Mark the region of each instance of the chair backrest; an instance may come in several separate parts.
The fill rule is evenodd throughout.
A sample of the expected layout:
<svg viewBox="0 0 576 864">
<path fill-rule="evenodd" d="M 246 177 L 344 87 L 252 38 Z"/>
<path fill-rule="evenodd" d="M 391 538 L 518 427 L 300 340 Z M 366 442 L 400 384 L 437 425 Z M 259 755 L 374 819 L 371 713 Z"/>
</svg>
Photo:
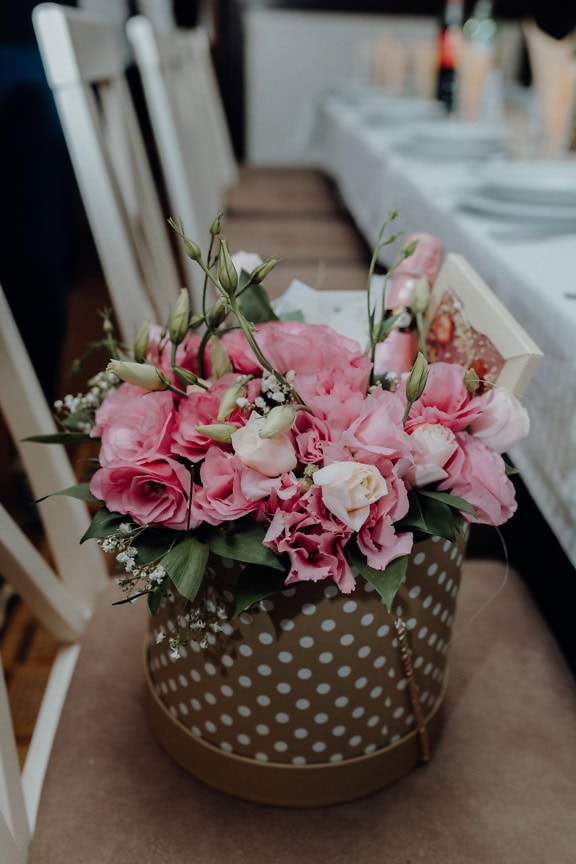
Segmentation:
<svg viewBox="0 0 576 864">
<path fill-rule="evenodd" d="M 168 232 L 127 81 L 120 48 L 113 29 L 106 21 L 92 17 L 87 11 L 44 2 L 33 10 L 33 22 L 48 80 L 53 92 L 71 159 L 119 325 L 125 339 L 131 342 L 145 316 L 164 322 L 177 297 L 181 284 Z"/>
<path fill-rule="evenodd" d="M 85 504 L 77 499 L 59 497 L 57 501 L 43 501 L 38 506 L 55 567 L 54 571 L 4 507 L 0 504 L 0 572 L 31 610 L 65 647 L 61 651 L 51 673 L 22 774 L 19 766 L 4 678 L 0 675 L 0 845 L 5 864 L 24 864 L 32 832 L 45 770 L 59 716 L 78 651 L 77 643 L 92 612 L 97 597 L 109 581 L 103 557 L 95 543 L 80 547 L 79 540 L 90 522 Z M 0 408 L 27 475 L 33 494 L 38 497 L 75 485 L 76 478 L 63 447 L 59 445 L 43 445 L 21 440 L 27 436 L 56 431 L 54 422 L 4 295 L 0 289 Z"/>
<path fill-rule="evenodd" d="M 200 28 L 186 30 L 178 29 L 162 34 L 156 33 L 147 17 L 136 16 L 127 23 L 127 32 L 139 70 L 173 215 L 182 220 L 187 234 L 195 239 L 205 251 L 208 237 L 208 228 L 223 205 L 225 190 L 236 180 L 237 168 L 211 59 L 207 34 Z"/>
</svg>

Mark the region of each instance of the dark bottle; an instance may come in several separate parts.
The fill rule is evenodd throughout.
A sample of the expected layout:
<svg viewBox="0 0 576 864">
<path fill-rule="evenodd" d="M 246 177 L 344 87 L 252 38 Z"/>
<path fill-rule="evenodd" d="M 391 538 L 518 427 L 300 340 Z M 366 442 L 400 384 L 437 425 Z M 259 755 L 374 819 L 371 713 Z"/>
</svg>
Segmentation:
<svg viewBox="0 0 576 864">
<path fill-rule="evenodd" d="M 438 60 L 437 99 L 442 102 L 448 112 L 454 111 L 456 100 L 456 70 L 464 16 L 464 3 L 460 0 L 446 0 L 443 12 L 438 42 Z"/>
</svg>

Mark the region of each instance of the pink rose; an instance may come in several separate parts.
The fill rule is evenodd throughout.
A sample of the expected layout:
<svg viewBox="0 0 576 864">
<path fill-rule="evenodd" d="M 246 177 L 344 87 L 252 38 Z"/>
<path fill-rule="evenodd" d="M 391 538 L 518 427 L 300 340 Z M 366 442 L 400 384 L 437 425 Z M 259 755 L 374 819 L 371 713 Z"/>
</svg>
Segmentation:
<svg viewBox="0 0 576 864">
<path fill-rule="evenodd" d="M 366 557 L 368 564 L 375 569 L 384 570 L 392 560 L 410 553 L 413 545 L 413 535 L 409 532 L 397 534 L 393 524 L 408 513 L 408 497 L 405 485 L 393 473 L 386 477 L 387 491 L 370 510 L 369 515 L 358 535 L 357 540 L 359 549 Z"/>
<path fill-rule="evenodd" d="M 99 469 L 93 476 L 90 482 L 90 490 L 95 497 L 104 502 L 109 511 L 129 515 L 138 524 L 148 526 L 160 526 L 177 530 L 185 530 L 188 524 L 189 496 L 191 477 L 189 471 L 177 461 L 167 458 L 158 458 L 144 464 L 117 464 Z M 195 528 L 201 523 L 192 513 L 189 526 Z"/>
<path fill-rule="evenodd" d="M 388 492 L 386 482 L 375 466 L 352 461 L 334 462 L 314 472 L 313 477 L 314 484 L 320 487 L 324 506 L 353 531 L 358 531 L 369 516 L 371 506 Z"/>
<path fill-rule="evenodd" d="M 243 465 L 235 455 L 215 447 L 209 450 L 200 470 L 202 486 L 195 491 L 194 504 L 202 513 L 203 520 L 210 524 L 217 525 L 223 522 L 237 519 L 260 510 L 261 506 L 258 501 L 250 500 L 246 497 L 242 489 L 242 479 Z"/>
<path fill-rule="evenodd" d="M 277 477 L 294 469 L 297 463 L 294 447 L 288 434 L 280 433 L 270 438 L 261 438 L 260 433 L 264 427 L 266 418 L 253 413 L 245 425 L 232 434 L 232 446 L 238 458 L 242 464 L 259 472 L 269 477 Z"/>
<path fill-rule="evenodd" d="M 306 463 L 320 463 L 323 459 L 323 446 L 330 436 L 328 424 L 323 420 L 319 419 L 307 411 L 302 410 L 297 412 L 293 427 L 294 439 L 299 461 Z"/>
<path fill-rule="evenodd" d="M 480 409 L 471 402 L 470 395 L 464 384 L 465 368 L 456 364 L 438 362 L 430 365 L 426 384 L 423 394 L 412 406 L 405 428 L 409 433 L 418 425 L 426 423 L 439 423 L 455 432 L 465 429 L 478 415 Z"/>
<path fill-rule="evenodd" d="M 278 506 L 263 542 L 278 554 L 286 554 L 290 562 L 290 571 L 285 584 L 303 581 L 315 581 L 332 578 L 343 593 L 349 593 L 355 588 L 355 577 L 345 558 L 344 547 L 351 533 L 345 525 L 331 516 L 323 505 L 320 488 L 313 486 L 303 497 L 293 496 L 278 500 Z"/>
<path fill-rule="evenodd" d="M 513 393 L 501 387 L 496 387 L 474 399 L 471 404 L 480 408 L 480 412 L 470 425 L 470 432 L 490 448 L 498 453 L 505 453 L 529 433 L 530 425 L 530 420 L 527 412 Z"/>
<path fill-rule="evenodd" d="M 513 515 L 517 507 L 514 486 L 505 472 L 505 464 L 501 456 L 489 448 L 476 437 L 466 432 L 457 433 L 459 448 L 446 467 L 448 477 L 437 488 L 463 498 L 475 508 L 480 523 L 496 526 L 504 523 Z M 464 513 L 464 518 L 471 522 L 476 521 L 474 517 Z"/>
<path fill-rule="evenodd" d="M 423 486 L 440 481 L 447 476 L 445 465 L 459 447 L 454 433 L 448 428 L 436 423 L 426 423 L 415 427 L 411 435 L 414 457 L 413 463 L 407 474 L 407 478 L 412 486 Z"/>
<path fill-rule="evenodd" d="M 147 462 L 157 456 L 170 454 L 171 436 L 175 421 L 174 399 L 169 391 L 147 392 L 138 387 L 124 384 L 103 403 L 96 416 L 96 426 L 101 436 L 99 460 L 102 467 L 118 463 L 136 463 Z"/>
</svg>

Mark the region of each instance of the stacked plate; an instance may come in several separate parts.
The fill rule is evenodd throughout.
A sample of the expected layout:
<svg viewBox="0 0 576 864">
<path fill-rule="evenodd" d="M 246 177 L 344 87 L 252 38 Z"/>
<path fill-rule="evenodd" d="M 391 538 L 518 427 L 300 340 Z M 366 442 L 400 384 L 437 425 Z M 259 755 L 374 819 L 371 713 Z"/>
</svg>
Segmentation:
<svg viewBox="0 0 576 864">
<path fill-rule="evenodd" d="M 473 194 L 466 194 L 460 204 L 467 209 L 505 220 L 553 222 L 573 224 L 576 232 L 576 162 L 566 161 L 548 161 L 542 160 L 513 162 L 504 160 L 499 160 L 484 166 L 480 184 Z"/>
<path fill-rule="evenodd" d="M 448 119 L 443 118 L 413 127 L 410 136 L 402 145 L 403 152 L 413 157 L 445 160 L 464 159 L 487 159 L 506 149 L 506 133 L 502 126 Z"/>
<path fill-rule="evenodd" d="M 381 93 L 365 98 L 358 108 L 362 122 L 370 126 L 395 126 L 399 123 L 412 123 L 426 121 L 441 117 L 443 110 L 439 102 L 435 100 L 408 98 Z"/>
</svg>

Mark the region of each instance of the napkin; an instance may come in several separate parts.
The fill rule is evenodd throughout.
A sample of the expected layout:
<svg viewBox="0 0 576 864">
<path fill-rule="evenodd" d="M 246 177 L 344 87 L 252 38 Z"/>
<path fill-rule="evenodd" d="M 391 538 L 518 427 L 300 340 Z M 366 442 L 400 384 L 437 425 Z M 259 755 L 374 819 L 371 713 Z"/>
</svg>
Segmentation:
<svg viewBox="0 0 576 864">
<path fill-rule="evenodd" d="M 541 142 L 539 149 L 541 155 L 550 158 L 557 158 L 565 154 L 568 148 L 574 117 L 574 106 L 576 94 L 576 64 L 574 39 L 571 35 L 562 40 L 556 40 L 539 29 L 532 20 L 523 23 L 523 28 L 531 67 Z"/>
</svg>

